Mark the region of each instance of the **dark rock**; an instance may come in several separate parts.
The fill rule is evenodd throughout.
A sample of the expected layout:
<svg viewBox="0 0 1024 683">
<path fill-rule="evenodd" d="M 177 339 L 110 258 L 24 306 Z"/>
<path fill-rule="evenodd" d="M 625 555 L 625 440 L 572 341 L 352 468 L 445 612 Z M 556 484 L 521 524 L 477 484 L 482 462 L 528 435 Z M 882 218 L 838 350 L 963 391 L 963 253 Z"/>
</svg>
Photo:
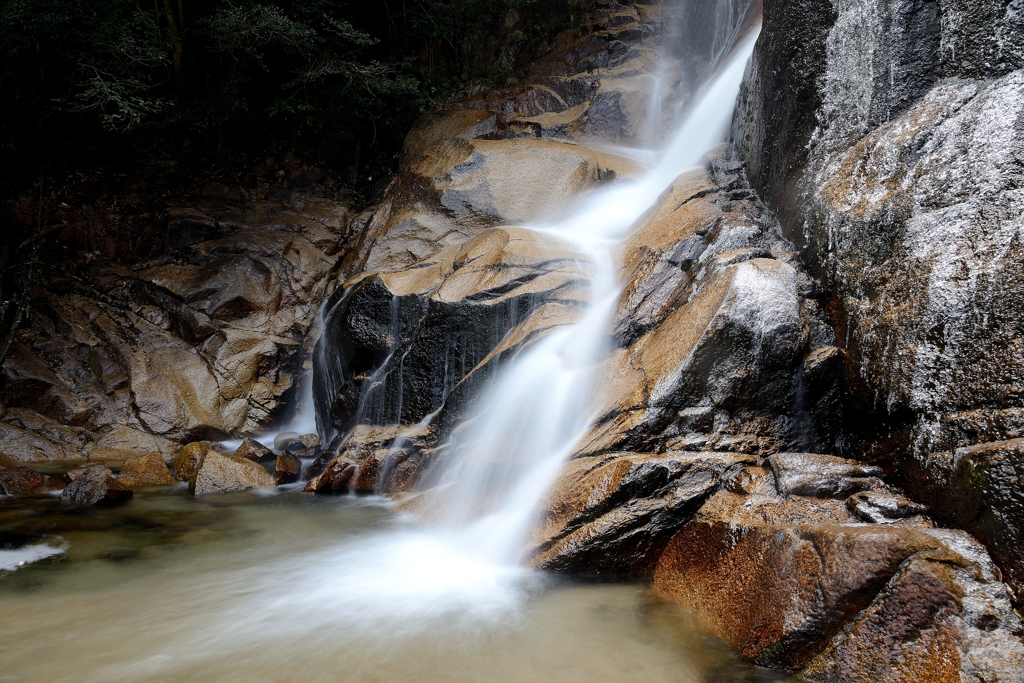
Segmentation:
<svg viewBox="0 0 1024 683">
<path fill-rule="evenodd" d="M 24 466 L 8 467 L 0 467 L 0 495 L 21 496 L 28 496 L 43 495 L 53 491 L 58 491 L 64 488 L 64 484 L 56 478 L 44 475 Z"/>
<path fill-rule="evenodd" d="M 301 461 L 297 456 L 287 453 L 283 453 L 277 456 L 275 463 L 274 475 L 274 480 L 277 485 L 288 484 L 297 481 L 301 472 L 302 465 Z"/>
<path fill-rule="evenodd" d="M 98 465 L 73 471 L 68 477 L 70 481 L 61 495 L 61 500 L 79 506 L 87 507 L 96 506 L 113 506 L 125 503 L 132 498 L 133 493 L 131 489 L 123 485 L 113 477 L 111 472 L 106 466 Z"/>
<path fill-rule="evenodd" d="M 256 462 L 267 462 L 274 459 L 274 452 L 259 442 L 250 438 L 245 438 L 236 450 L 233 456 L 244 458 Z"/>
<path fill-rule="evenodd" d="M 244 458 L 223 455 L 210 449 L 203 456 L 189 482 L 189 491 L 195 495 L 235 492 L 261 488 L 271 488 L 275 485 L 273 477 L 260 465 Z"/>
<path fill-rule="evenodd" d="M 1020 564 L 1024 508 L 1005 493 L 1007 487 L 970 479 L 957 449 L 1024 438 L 1024 242 L 1021 238 L 1020 150 L 1024 148 L 1024 24 L 1019 3 L 988 0 L 931 2 L 880 0 L 865 3 L 765 0 L 765 20 L 734 121 L 733 134 L 752 183 L 779 216 L 784 234 L 800 247 L 809 269 L 825 283 L 821 297 L 843 342 L 843 378 L 847 389 L 836 452 L 884 458 L 939 518 L 975 533 L 986 543 L 1020 595 L 1024 582 Z M 1024 454 L 1011 448 L 1001 456 L 1008 480 L 1021 471 Z"/>
<path fill-rule="evenodd" d="M 922 461 L 922 466 L 908 482 L 910 492 L 929 505 L 934 515 L 945 522 L 967 530 L 979 538 L 989 549 L 1005 573 L 1007 581 L 1014 589 L 1019 600 L 1024 599 L 1024 464 L 1024 438 L 960 448 L 951 453 L 934 454 Z"/>
<path fill-rule="evenodd" d="M 165 462 L 162 453 L 151 453 L 146 455 L 134 457 L 125 462 L 121 469 L 118 481 L 123 485 L 133 489 L 148 486 L 167 486 L 177 484 L 177 480 L 173 477 Z"/>
</svg>

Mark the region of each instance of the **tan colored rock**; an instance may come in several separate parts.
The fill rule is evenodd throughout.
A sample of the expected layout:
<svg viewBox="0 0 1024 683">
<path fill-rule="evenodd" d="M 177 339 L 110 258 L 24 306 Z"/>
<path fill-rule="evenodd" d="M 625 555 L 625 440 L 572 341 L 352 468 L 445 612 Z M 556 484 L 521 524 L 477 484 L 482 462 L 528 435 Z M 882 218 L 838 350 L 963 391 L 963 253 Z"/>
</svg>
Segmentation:
<svg viewBox="0 0 1024 683">
<path fill-rule="evenodd" d="M 261 488 L 271 488 L 275 485 L 273 477 L 260 465 L 244 458 L 236 458 L 208 450 L 203 456 L 189 483 L 189 491 L 195 495 L 202 495 L 243 491 Z"/>
<path fill-rule="evenodd" d="M 135 457 L 126 461 L 120 470 L 119 483 L 132 489 L 150 486 L 168 486 L 177 484 L 177 480 L 173 476 L 160 453 L 150 453 L 145 455 Z"/>
<path fill-rule="evenodd" d="M 173 461 L 173 466 L 177 476 L 180 481 L 191 481 L 197 470 L 203 457 L 213 450 L 211 442 L 207 441 L 193 442 L 186 445 L 178 452 Z"/>
<path fill-rule="evenodd" d="M 995 567 L 979 544 L 962 532 L 936 529 L 925 519 L 895 507 L 883 524 L 865 524 L 850 511 L 857 506 L 834 497 L 835 486 L 826 487 L 829 498 L 779 495 L 771 469 L 746 466 L 744 476 L 735 473 L 694 518 L 671 539 L 654 572 L 654 586 L 661 595 L 690 609 L 714 632 L 731 644 L 746 661 L 796 672 L 809 681 L 850 680 L 851 672 L 892 683 L 925 680 L 970 680 L 977 672 L 986 671 L 997 680 L 1017 680 L 1000 676 L 1023 670 L 1024 645 L 1019 636 L 1021 625 Z M 897 493 L 877 482 L 874 489 L 850 496 L 862 502 L 866 496 L 901 498 Z M 858 472 L 834 473 L 841 463 L 831 458 L 832 476 L 857 478 Z M 803 463 L 813 475 L 815 464 L 802 453 L 789 464 Z"/>
<path fill-rule="evenodd" d="M 302 467 L 302 462 L 297 456 L 287 453 L 282 453 L 276 457 L 274 472 L 274 481 L 277 486 L 292 483 L 298 480 Z"/>
</svg>

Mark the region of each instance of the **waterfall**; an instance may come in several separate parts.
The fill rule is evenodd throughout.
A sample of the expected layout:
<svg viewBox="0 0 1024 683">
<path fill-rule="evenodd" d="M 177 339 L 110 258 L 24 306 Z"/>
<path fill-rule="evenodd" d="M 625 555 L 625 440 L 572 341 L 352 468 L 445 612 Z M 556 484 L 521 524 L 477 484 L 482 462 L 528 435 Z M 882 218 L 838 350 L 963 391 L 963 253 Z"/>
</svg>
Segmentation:
<svg viewBox="0 0 1024 683">
<path fill-rule="evenodd" d="M 607 185 L 582 198 L 562 220 L 529 226 L 543 240 L 569 245 L 580 257 L 589 278 L 591 300 L 575 323 L 562 326 L 528 346 L 501 368 L 475 403 L 475 410 L 449 443 L 450 463 L 443 485 L 433 488 L 443 499 L 436 525 L 408 519 L 406 525 L 340 543 L 307 560 L 296 589 L 263 609 L 260 618 L 269 623 L 289 621 L 284 615 L 299 607 L 308 629 L 332 628 L 384 637 L 429 627 L 439 618 L 478 621 L 510 618 L 522 602 L 521 597 L 541 578 L 523 567 L 522 548 L 539 506 L 561 468 L 593 420 L 591 394 L 598 390 L 601 364 L 609 349 L 609 326 L 619 295 L 617 255 L 620 241 L 682 173 L 698 165 L 705 152 L 726 138 L 741 80 L 756 37 L 754 30 L 724 57 L 702 91 L 694 94 L 680 124 L 657 153 L 651 154 L 647 172 L 637 180 Z M 385 396 L 389 379 L 374 376 L 364 388 L 359 412 L 373 412 L 377 424 L 386 423 L 401 409 Z M 320 378 L 328 394 L 342 384 L 343 377 Z M 346 301 L 338 291 L 324 310 Z M 399 335 L 400 321 L 394 320 L 390 334 Z M 390 355 L 398 349 L 389 341 Z"/>
<path fill-rule="evenodd" d="M 697 165 L 705 152 L 726 137 L 738 89 L 756 36 L 750 36 L 737 47 L 666 145 L 659 161 L 640 181 L 613 186 L 585 198 L 563 221 L 531 228 L 566 241 L 591 264 L 592 303 L 577 322 L 549 334 L 508 363 L 485 391 L 466 431 L 452 446 L 460 460 L 449 477 L 455 479 L 443 517 L 448 528 L 462 528 L 465 542 L 482 557 L 495 562 L 515 562 L 537 506 L 575 446 L 596 416 L 587 413 L 602 359 L 607 351 L 609 323 L 619 295 L 615 254 L 619 241 L 681 173 Z"/>
</svg>

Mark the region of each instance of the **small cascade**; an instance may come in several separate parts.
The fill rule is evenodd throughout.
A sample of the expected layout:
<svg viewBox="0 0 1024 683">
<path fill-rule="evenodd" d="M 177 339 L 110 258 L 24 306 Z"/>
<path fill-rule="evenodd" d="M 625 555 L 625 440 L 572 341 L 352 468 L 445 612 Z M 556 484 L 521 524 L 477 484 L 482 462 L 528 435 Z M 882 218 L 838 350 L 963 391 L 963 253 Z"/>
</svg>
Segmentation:
<svg viewBox="0 0 1024 683">
<path fill-rule="evenodd" d="M 579 439 L 597 416 L 590 413 L 590 399 L 608 343 L 608 326 L 619 295 L 615 253 L 619 241 L 681 173 L 697 165 L 705 151 L 725 138 L 742 76 L 756 35 L 745 38 L 694 106 L 682 126 L 668 142 L 658 163 L 638 182 L 618 185 L 587 197 L 564 221 L 532 228 L 567 241 L 591 263 L 591 305 L 576 323 L 551 333 L 508 363 L 491 383 L 464 433 L 453 439 L 451 447 L 459 461 L 448 477 L 454 482 L 442 517 L 448 529 L 461 529 L 466 543 L 492 562 L 515 562 L 536 507 Z"/>
</svg>

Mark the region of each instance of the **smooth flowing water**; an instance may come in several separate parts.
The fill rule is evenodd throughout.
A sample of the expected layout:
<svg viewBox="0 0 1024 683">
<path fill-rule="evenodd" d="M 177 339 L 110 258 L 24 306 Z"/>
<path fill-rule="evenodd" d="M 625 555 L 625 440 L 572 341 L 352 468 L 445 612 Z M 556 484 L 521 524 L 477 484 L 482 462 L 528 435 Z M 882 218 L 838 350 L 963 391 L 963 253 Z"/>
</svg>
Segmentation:
<svg viewBox="0 0 1024 683">
<path fill-rule="evenodd" d="M 738 664 L 724 645 L 701 632 L 687 614 L 656 599 L 640 584 L 580 584 L 511 569 L 504 575 L 476 571 L 468 560 L 457 573 L 437 573 L 436 546 L 413 521 L 380 499 L 316 498 L 293 491 L 272 495 L 241 494 L 193 499 L 173 490 L 141 493 L 125 507 L 68 516 L 55 501 L 0 500 L 0 538 L 55 533 L 67 544 L 66 553 L 7 575 L 0 581 L 0 679 L 3 683 L 288 682 L 474 682 L 619 683 L 631 681 L 675 683 L 777 680 L 773 674 Z M 395 582 L 392 605 L 382 613 L 378 591 L 381 571 Z M 424 590 L 439 599 L 425 602 L 417 598 Z M 405 538 L 404 545 L 381 540 Z"/>
<path fill-rule="evenodd" d="M 570 244 L 586 261 L 592 302 L 576 321 L 532 344 L 502 370 L 478 402 L 478 410 L 451 448 L 463 456 L 449 474 L 447 513 L 439 524 L 423 525 L 377 499 L 315 499 L 297 492 L 190 499 L 179 492 L 141 494 L 124 508 L 72 516 L 51 510 L 56 501 L 0 502 L 0 535 L 45 560 L 9 574 L 0 583 L 0 683 L 11 681 L 589 681 L 654 681 L 745 680 L 769 675 L 737 664 L 719 643 L 700 633 L 685 614 L 654 599 L 642 585 L 576 585 L 524 569 L 520 552 L 539 502 L 592 418 L 589 400 L 606 347 L 608 323 L 618 296 L 616 253 L 619 241 L 681 173 L 698 164 L 703 153 L 724 138 L 754 37 L 748 37 L 733 51 L 660 153 L 650 155 L 650 171 L 638 181 L 611 186 L 583 200 L 555 224 L 531 226 L 537 232 Z"/>
</svg>

